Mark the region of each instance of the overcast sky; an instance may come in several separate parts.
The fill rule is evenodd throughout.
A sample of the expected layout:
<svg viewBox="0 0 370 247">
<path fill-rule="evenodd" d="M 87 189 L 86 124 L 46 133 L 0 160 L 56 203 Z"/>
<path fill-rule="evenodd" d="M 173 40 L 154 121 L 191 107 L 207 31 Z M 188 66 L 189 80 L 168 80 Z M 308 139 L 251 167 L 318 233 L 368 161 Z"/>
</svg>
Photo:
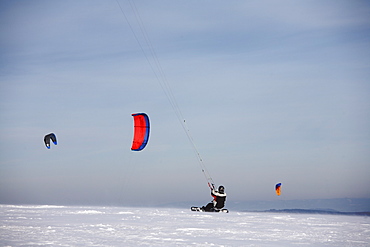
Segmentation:
<svg viewBox="0 0 370 247">
<path fill-rule="evenodd" d="M 285 200 L 353 197 L 370 197 L 370 3 L 366 1 L 164 1 L 141 0 L 131 3 L 125 0 L 111 1 L 20 1 L 0 0 L 0 203 L 148 204 L 198 200 L 206 203 L 210 200 L 209 191 L 193 148 L 174 111 L 181 111 L 198 150 L 216 185 L 225 185 L 229 201 L 260 200 Z M 131 113 L 146 112 L 151 120 L 151 135 L 147 147 L 141 152 L 131 152 L 133 121 Z M 173 97 L 179 106 L 173 109 L 152 59 L 158 59 Z M 55 132 L 59 143 L 49 150 L 44 147 L 43 136 Z M 282 182 L 282 196 L 275 196 L 274 185 Z M 147 45 L 143 32 L 148 36 L 151 47 Z"/>
</svg>

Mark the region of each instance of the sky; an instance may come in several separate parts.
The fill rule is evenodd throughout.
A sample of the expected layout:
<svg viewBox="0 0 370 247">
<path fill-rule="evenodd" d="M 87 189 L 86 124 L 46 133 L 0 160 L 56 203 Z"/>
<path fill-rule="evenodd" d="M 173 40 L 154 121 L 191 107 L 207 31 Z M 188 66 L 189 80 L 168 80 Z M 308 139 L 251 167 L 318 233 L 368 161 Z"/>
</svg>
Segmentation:
<svg viewBox="0 0 370 247">
<path fill-rule="evenodd" d="M 150 1 L 37 1 L 18 1 L 0 0 L 0 203 L 89 204 L 116 204 L 125 205 L 199 201 L 206 203 L 211 199 L 198 157 L 187 135 L 191 136 L 204 164 L 217 185 L 225 185 L 228 201 L 329 199 L 334 198 L 370 198 L 370 80 L 370 5 L 368 1 Z M 146 112 L 151 120 L 151 133 L 147 147 L 141 152 L 130 151 L 133 133 L 133 121 L 131 113 Z M 56 133 L 58 144 L 45 149 L 42 137 L 51 132 Z M 274 185 L 282 182 L 282 196 L 275 196 Z M 182 123 L 185 119 L 187 127 L 184 132 Z"/>
</svg>

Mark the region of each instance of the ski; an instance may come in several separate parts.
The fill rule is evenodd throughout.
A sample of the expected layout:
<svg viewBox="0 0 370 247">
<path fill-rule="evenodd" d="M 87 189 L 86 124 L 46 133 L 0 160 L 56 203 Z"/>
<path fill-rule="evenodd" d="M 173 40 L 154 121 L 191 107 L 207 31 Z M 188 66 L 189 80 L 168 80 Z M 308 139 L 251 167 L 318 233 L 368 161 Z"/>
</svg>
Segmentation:
<svg viewBox="0 0 370 247">
<path fill-rule="evenodd" d="M 224 208 L 222 209 L 214 209 L 211 211 L 205 211 L 203 208 L 199 207 L 193 207 L 195 206 L 191 207 L 191 211 L 206 212 L 218 212 L 229 213 L 229 210 Z"/>
</svg>

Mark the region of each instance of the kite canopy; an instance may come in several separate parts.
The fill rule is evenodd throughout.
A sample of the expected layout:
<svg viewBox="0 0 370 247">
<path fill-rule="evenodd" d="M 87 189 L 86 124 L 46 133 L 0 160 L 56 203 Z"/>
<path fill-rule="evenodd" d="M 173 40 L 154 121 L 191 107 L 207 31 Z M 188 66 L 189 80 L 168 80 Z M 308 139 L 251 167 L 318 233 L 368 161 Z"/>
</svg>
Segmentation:
<svg viewBox="0 0 370 247">
<path fill-rule="evenodd" d="M 275 190 L 277 195 L 280 196 L 281 194 L 281 183 L 279 183 L 275 185 Z"/>
<path fill-rule="evenodd" d="M 134 151 L 140 151 L 144 149 L 148 142 L 150 129 L 149 117 L 144 113 L 134 113 L 132 115 L 134 119 L 134 133 L 132 145 L 131 150 Z"/>
<path fill-rule="evenodd" d="M 56 137 L 54 133 L 50 133 L 50 134 L 45 135 L 44 140 L 45 145 L 49 150 L 50 148 L 50 140 L 52 140 L 52 142 L 56 145 L 57 145 L 57 141 Z"/>
</svg>

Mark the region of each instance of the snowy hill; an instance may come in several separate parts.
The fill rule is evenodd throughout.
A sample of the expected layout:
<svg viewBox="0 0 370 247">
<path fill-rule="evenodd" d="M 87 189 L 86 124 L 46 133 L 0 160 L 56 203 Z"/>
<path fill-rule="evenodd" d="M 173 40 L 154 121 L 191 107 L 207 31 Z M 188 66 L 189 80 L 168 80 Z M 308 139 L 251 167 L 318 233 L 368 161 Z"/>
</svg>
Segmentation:
<svg viewBox="0 0 370 247">
<path fill-rule="evenodd" d="M 291 209 L 314 210 L 336 211 L 341 212 L 370 212 L 370 198 L 340 198 L 336 199 L 323 199 L 301 200 L 285 200 L 263 201 L 234 201 L 229 199 L 226 203 L 226 207 L 231 210 L 236 211 L 262 211 L 274 209 L 275 210 Z M 161 204 L 155 206 L 160 207 L 190 208 L 190 206 L 204 206 L 207 202 L 206 200 L 202 202 L 197 201 L 187 202 L 181 202 Z"/>
<path fill-rule="evenodd" d="M 271 210 L 266 210 L 261 212 L 280 213 L 287 213 L 306 214 L 322 214 L 341 215 L 347 215 L 370 216 L 370 212 L 343 212 L 327 209 L 283 209 L 279 210 L 273 209 L 269 209 Z"/>
</svg>

